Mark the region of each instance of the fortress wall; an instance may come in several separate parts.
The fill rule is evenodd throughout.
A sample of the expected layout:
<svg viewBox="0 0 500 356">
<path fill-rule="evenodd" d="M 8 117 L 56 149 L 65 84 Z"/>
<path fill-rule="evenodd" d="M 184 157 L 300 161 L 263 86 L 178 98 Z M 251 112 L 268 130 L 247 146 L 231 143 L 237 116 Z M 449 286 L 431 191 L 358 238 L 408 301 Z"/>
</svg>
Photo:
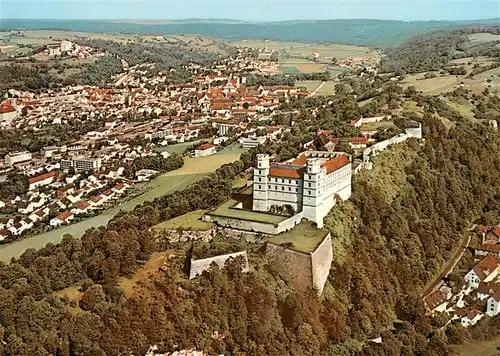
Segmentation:
<svg viewBox="0 0 500 356">
<path fill-rule="evenodd" d="M 318 290 L 319 294 L 321 294 L 328 277 L 333 259 L 333 252 L 332 245 L 331 234 L 328 234 L 315 251 L 311 254 L 312 274 L 312 283 L 314 287 Z"/>
<path fill-rule="evenodd" d="M 312 278 L 311 258 L 310 254 L 288 249 L 285 247 L 270 243 L 266 243 L 266 256 L 269 258 L 273 265 L 278 271 L 280 275 L 286 282 L 291 284 L 296 290 L 302 291 L 306 290 L 309 286 L 312 286 Z"/>
<path fill-rule="evenodd" d="M 198 275 L 209 268 L 212 263 L 216 263 L 220 268 L 224 268 L 225 262 L 231 258 L 235 258 L 239 256 L 243 256 L 244 261 L 242 271 L 247 273 L 249 270 L 249 266 L 248 259 L 246 251 L 242 251 L 234 253 L 222 255 L 204 259 L 195 260 L 191 260 L 189 275 L 189 279 L 195 278 Z"/>
</svg>

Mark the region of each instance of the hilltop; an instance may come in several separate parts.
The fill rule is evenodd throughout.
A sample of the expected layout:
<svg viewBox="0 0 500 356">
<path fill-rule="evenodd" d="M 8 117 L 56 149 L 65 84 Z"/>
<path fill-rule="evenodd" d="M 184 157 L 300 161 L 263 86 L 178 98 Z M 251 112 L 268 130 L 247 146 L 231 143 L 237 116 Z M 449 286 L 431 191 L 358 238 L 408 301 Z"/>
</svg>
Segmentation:
<svg viewBox="0 0 500 356">
<path fill-rule="evenodd" d="M 189 34 L 198 34 L 230 40 L 253 39 L 267 39 L 279 41 L 322 42 L 363 45 L 378 47 L 390 47 L 401 43 L 413 36 L 426 31 L 443 28 L 466 26 L 473 24 L 498 23 L 497 19 L 472 21 L 418 21 L 410 22 L 387 20 L 300 20 L 255 23 L 249 22 L 232 21 L 225 19 L 213 19 L 209 20 L 195 19 L 167 21 L 157 20 L 144 21 L 138 20 L 107 21 L 103 20 L 96 21 L 86 20 L 32 20 L 4 19 L 0 24 L 0 29 L 60 29 L 85 32 L 142 34 L 168 35 Z"/>
</svg>

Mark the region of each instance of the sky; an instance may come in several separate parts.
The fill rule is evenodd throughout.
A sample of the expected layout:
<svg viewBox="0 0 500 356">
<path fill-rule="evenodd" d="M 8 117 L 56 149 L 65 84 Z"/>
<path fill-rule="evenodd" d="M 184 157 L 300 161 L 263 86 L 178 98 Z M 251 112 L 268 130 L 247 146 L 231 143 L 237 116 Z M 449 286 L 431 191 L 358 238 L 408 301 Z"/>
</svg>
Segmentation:
<svg viewBox="0 0 500 356">
<path fill-rule="evenodd" d="M 299 1 L 281 0 L 234 0 L 230 1 L 190 0 L 106 0 L 102 1 L 88 0 L 0 0 L 0 18 L 57 19 L 159 19 L 163 20 L 193 18 L 224 18 L 251 21 L 269 21 L 311 19 L 383 19 L 413 21 L 418 20 L 472 20 L 496 18 L 500 17 L 500 0 L 373 0 L 369 1 L 363 0 L 303 0 Z"/>
</svg>

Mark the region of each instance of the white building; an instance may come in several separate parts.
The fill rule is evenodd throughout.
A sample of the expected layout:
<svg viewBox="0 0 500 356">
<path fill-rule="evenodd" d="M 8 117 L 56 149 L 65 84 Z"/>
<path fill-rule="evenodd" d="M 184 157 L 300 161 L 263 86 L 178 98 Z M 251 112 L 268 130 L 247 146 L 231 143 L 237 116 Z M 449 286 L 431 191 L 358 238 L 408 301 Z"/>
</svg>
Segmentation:
<svg viewBox="0 0 500 356">
<path fill-rule="evenodd" d="M 30 152 L 26 151 L 22 151 L 20 152 L 16 152 L 7 154 L 5 157 L 5 165 L 7 166 L 11 166 L 18 163 L 29 162 L 32 158 L 32 156 Z"/>
<path fill-rule="evenodd" d="M 494 256 L 488 255 L 475 265 L 473 269 L 466 274 L 465 279 L 470 289 L 477 289 L 481 282 L 487 283 L 493 281 L 498 275 L 500 271 L 500 261 Z"/>
<path fill-rule="evenodd" d="M 213 144 L 205 144 L 198 146 L 195 150 L 195 157 L 203 157 L 215 154 L 216 152 L 216 146 Z"/>
<path fill-rule="evenodd" d="M 307 151 L 291 162 L 270 164 L 270 160 L 268 154 L 261 154 L 257 156 L 257 166 L 254 170 L 253 193 L 253 211 L 270 211 L 273 206 L 290 206 L 296 212 L 302 212 L 304 217 L 316 223 L 319 228 L 323 227 L 323 219 L 337 202 L 349 199 L 351 195 L 351 161 L 348 155 L 316 151 Z"/>
<path fill-rule="evenodd" d="M 239 142 L 242 146 L 242 148 L 253 148 L 265 143 L 266 139 L 266 137 L 257 137 L 253 138 L 241 138 L 239 141 Z"/>
<path fill-rule="evenodd" d="M 496 316 L 500 311 L 500 290 L 499 290 L 487 300 L 486 314 L 490 316 Z"/>
<path fill-rule="evenodd" d="M 101 168 L 102 162 L 101 158 L 97 157 L 78 156 L 74 156 L 67 159 L 63 159 L 61 162 L 61 170 L 67 170 L 73 167 L 77 172 L 82 171 L 86 171 L 93 170 L 97 171 Z"/>
<path fill-rule="evenodd" d="M 41 186 L 45 186 L 50 184 L 58 177 L 59 173 L 59 171 L 53 171 L 46 173 L 29 179 L 29 190 L 32 190 L 36 188 Z"/>
</svg>

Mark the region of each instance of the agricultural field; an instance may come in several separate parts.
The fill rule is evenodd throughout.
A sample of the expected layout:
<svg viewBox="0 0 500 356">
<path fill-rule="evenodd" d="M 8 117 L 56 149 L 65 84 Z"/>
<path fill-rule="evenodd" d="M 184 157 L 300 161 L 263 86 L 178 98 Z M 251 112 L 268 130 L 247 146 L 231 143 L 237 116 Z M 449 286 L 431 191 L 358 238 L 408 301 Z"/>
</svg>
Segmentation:
<svg viewBox="0 0 500 356">
<path fill-rule="evenodd" d="M 296 84 L 297 87 L 303 87 L 307 89 L 305 90 L 312 91 L 313 91 L 317 89 L 322 83 L 322 81 L 316 80 L 318 81 L 312 80 L 307 80 L 305 81 L 298 81 Z"/>
<path fill-rule="evenodd" d="M 323 72 L 326 70 L 333 72 L 338 72 L 337 67 L 330 66 L 334 57 L 338 60 L 354 57 L 360 57 L 371 62 L 376 63 L 380 60 L 380 54 L 376 51 L 367 47 L 335 44 L 314 44 L 295 42 L 271 41 L 246 41 L 231 42 L 238 47 L 247 47 L 259 49 L 267 49 L 279 52 L 279 62 L 281 66 L 281 72 L 286 74 L 307 73 Z M 320 56 L 314 62 L 314 52 Z"/>
<path fill-rule="evenodd" d="M 434 78 L 424 79 L 424 73 L 415 74 L 406 76 L 402 83 L 404 87 L 414 86 L 417 91 L 421 91 L 425 94 L 436 95 L 452 91 L 461 86 L 466 89 L 470 90 L 474 93 L 479 93 L 488 87 L 493 90 L 500 89 L 500 68 L 496 68 L 477 74 L 472 78 L 468 78 L 465 76 L 443 75 Z"/>
<path fill-rule="evenodd" d="M 167 177 L 187 175 L 196 174 L 207 174 L 213 172 L 222 165 L 236 161 L 239 159 L 240 155 L 239 153 L 231 153 L 227 154 L 223 154 L 215 155 L 204 157 L 184 157 L 184 166 L 177 170 L 161 175 Z"/>
<path fill-rule="evenodd" d="M 311 60 L 302 58 L 290 57 L 280 57 L 279 60 L 281 72 L 286 74 L 305 73 L 317 73 L 325 71 L 325 65 L 317 63 Z"/>
<path fill-rule="evenodd" d="M 469 40 L 475 44 L 483 42 L 499 41 L 500 39 L 500 35 L 497 35 L 489 33 L 474 33 L 476 34 L 472 34 L 468 35 Z"/>
<path fill-rule="evenodd" d="M 196 210 L 169 220 L 163 222 L 159 224 L 154 227 L 155 230 L 173 230 L 180 229 L 190 231 L 203 231 L 210 230 L 214 225 L 213 223 L 209 222 L 202 221 L 201 219 L 205 212 L 204 210 Z"/>
<path fill-rule="evenodd" d="M 454 355 L 465 356 L 494 356 L 500 354 L 500 338 L 496 338 L 490 341 L 478 341 L 467 344 L 462 345 L 453 347 Z"/>
</svg>

